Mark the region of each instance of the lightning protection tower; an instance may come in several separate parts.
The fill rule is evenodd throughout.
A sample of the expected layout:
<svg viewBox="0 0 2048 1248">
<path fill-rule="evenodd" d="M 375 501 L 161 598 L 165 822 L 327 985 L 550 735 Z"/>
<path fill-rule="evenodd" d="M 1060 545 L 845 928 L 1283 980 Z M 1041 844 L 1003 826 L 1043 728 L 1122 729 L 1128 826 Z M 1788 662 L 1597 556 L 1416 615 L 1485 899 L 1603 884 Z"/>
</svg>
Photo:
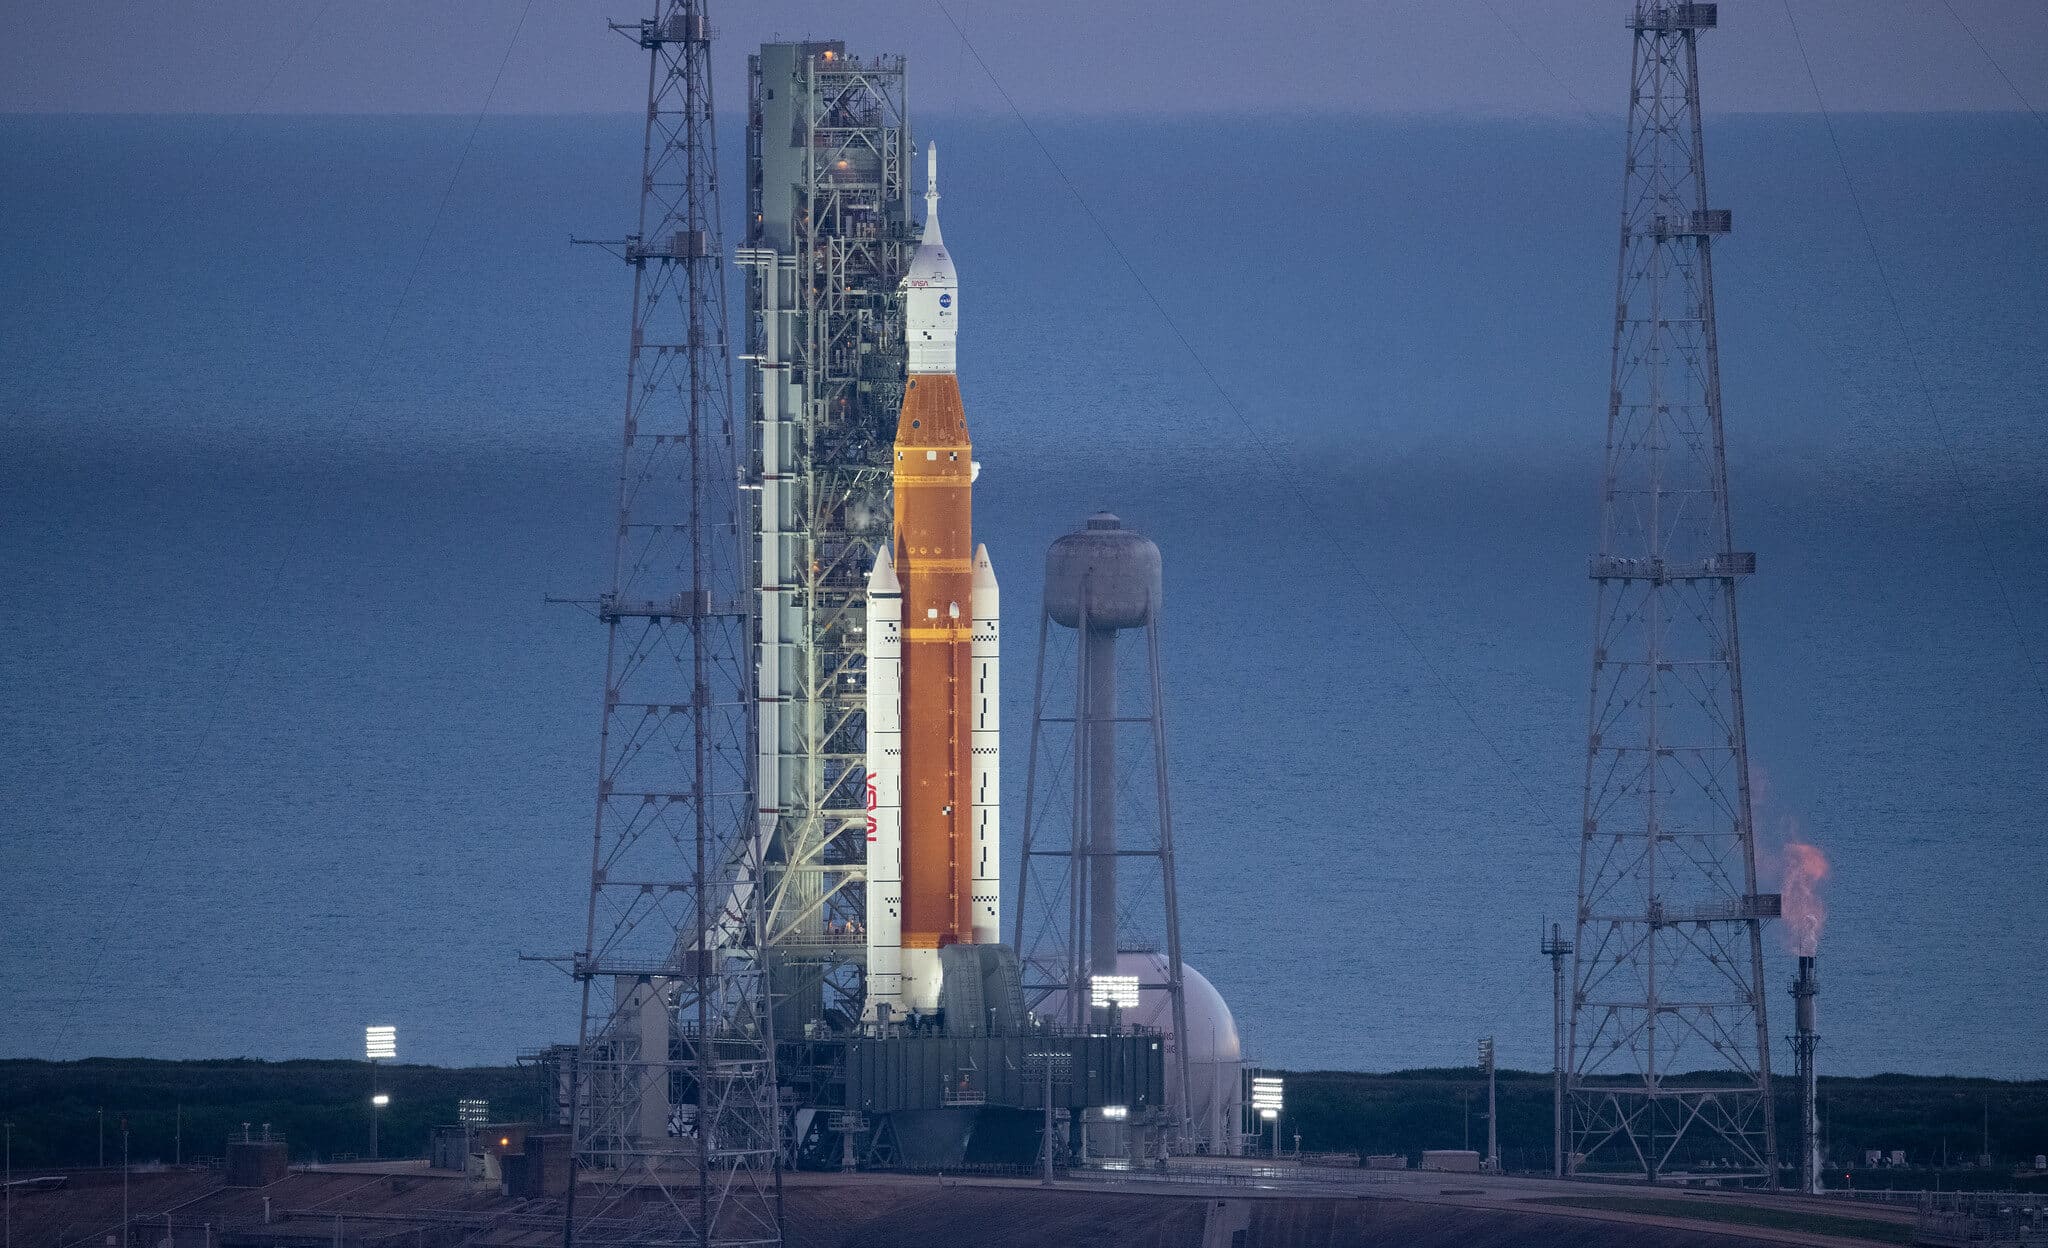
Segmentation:
<svg viewBox="0 0 2048 1248">
<path fill-rule="evenodd" d="M 766 932 L 778 990 L 778 1032 L 790 1041 L 853 1027 L 864 1002 L 867 822 L 865 621 L 867 574 L 892 535 L 891 452 L 905 381 L 904 318 L 898 289 L 911 253 L 907 74 L 901 56 L 850 57 L 841 41 L 766 43 L 749 61 L 747 246 L 738 253 L 747 281 L 747 395 L 753 434 L 754 568 L 759 610 L 759 834 L 767 856 Z M 805 1083 L 820 1067 L 800 1058 L 789 1063 L 784 1078 Z"/>
<path fill-rule="evenodd" d="M 632 314 L 612 582 L 596 605 L 609 637 L 586 938 L 572 965 L 583 990 L 582 1022 L 571 1082 L 574 1168 L 564 1215 L 564 1246 L 781 1244 L 777 1080 L 768 987 L 759 948 L 761 894 L 754 838 L 751 623 L 728 357 L 708 23 L 703 0 L 658 0 L 652 18 L 614 27 L 647 51 L 650 68 L 638 231 L 613 245 L 633 270 Z"/>
<path fill-rule="evenodd" d="M 1709 208 L 1697 72 L 1696 39 L 1716 24 L 1716 5 L 1634 0 L 1633 55 L 1600 544 L 1590 563 L 1596 602 L 1567 1076 L 1573 1170 L 1635 1170 L 1651 1179 L 1699 1163 L 1775 1181 L 1776 1165 L 1760 924 L 1777 913 L 1777 897 L 1757 894 L 1736 608 L 1736 584 L 1755 569 L 1755 555 L 1731 548 L 1711 259 L 1712 240 L 1730 230 L 1730 212 Z"/>
</svg>

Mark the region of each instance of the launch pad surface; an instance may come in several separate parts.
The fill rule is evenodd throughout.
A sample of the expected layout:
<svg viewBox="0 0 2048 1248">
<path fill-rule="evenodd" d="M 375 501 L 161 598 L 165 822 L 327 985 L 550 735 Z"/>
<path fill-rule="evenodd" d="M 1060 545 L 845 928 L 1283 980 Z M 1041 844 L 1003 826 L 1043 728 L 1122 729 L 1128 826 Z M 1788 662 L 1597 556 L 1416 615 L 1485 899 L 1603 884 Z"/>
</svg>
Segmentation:
<svg viewBox="0 0 2048 1248">
<path fill-rule="evenodd" d="M 943 1176 L 790 1174 L 783 1181 L 788 1243 L 806 1248 L 843 1248 L 947 1241 L 967 1233 L 988 1248 L 1065 1243 L 1200 1248 L 1243 1234 L 1247 1247 L 1445 1248 L 1476 1244 L 1511 1244 L 1533 1248 L 1756 1248 L 1769 1244 L 1840 1245 L 1903 1242 L 1913 1223 L 1905 1211 L 1858 1209 L 1790 1197 L 1671 1195 L 1674 1201 L 1769 1210 L 1821 1205 L 1869 1224 L 1872 1239 L 1548 1203 L 1567 1193 L 1586 1200 L 1647 1194 L 1639 1187 L 1413 1172 L 1397 1175 L 1235 1162 L 1210 1166 L 1178 1164 L 1164 1175 L 1079 1171 L 1049 1189 L 1030 1179 L 961 1179 Z M 475 1248 L 556 1248 L 561 1242 L 559 1213 L 549 1223 L 547 1202 L 508 1197 L 458 1175 L 427 1170 L 417 1161 L 297 1169 L 267 1188 L 225 1187 L 218 1172 L 184 1167 L 131 1177 L 127 1248 L 286 1248 L 295 1243 L 345 1248 L 463 1242 Z M 13 1232 L 19 1244 L 122 1240 L 122 1190 L 118 1173 L 88 1170 L 70 1174 L 64 1187 L 14 1199 Z"/>
</svg>

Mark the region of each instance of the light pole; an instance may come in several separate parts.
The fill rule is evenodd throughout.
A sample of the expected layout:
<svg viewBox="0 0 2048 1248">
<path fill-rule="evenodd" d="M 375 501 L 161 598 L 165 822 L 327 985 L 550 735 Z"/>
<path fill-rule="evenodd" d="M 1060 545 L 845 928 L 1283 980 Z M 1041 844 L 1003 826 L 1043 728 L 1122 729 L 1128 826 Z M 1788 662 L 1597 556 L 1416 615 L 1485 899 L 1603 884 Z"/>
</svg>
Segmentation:
<svg viewBox="0 0 2048 1248">
<path fill-rule="evenodd" d="M 11 1197 L 12 1193 L 11 1158 L 12 1121 L 5 1123 L 5 1176 L 4 1185 L 5 1217 L 5 1248 L 11 1248 Z"/>
<path fill-rule="evenodd" d="M 1279 1120 L 1284 1104 L 1284 1081 L 1278 1076 L 1259 1076 L 1252 1079 L 1252 1106 L 1261 1119 L 1272 1124 L 1273 1137 L 1272 1155 L 1277 1160 L 1280 1150 L 1280 1129 Z"/>
<path fill-rule="evenodd" d="M 483 1099 L 466 1098 L 458 1100 L 457 1109 L 458 1123 L 464 1128 L 465 1150 L 466 1156 L 474 1139 L 477 1130 L 487 1125 L 489 1121 L 489 1102 Z"/>
<path fill-rule="evenodd" d="M 1551 960 L 1553 971 L 1553 1175 L 1557 1178 L 1565 1178 L 1566 1168 L 1564 1118 L 1566 1043 L 1564 1000 L 1564 959 L 1573 953 L 1573 941 L 1562 937 L 1560 924 L 1552 923 L 1550 936 L 1541 939 L 1540 951 Z"/>
<path fill-rule="evenodd" d="M 121 1248 L 129 1248 L 130 1236 L 129 1169 L 129 1130 L 127 1117 L 123 1116 L 120 1121 L 123 1171 L 122 1182 L 122 1227 Z"/>
<path fill-rule="evenodd" d="M 1487 1121 L 1487 1145 L 1486 1168 L 1489 1172 L 1498 1173 L 1500 1169 L 1497 1132 L 1497 1114 L 1495 1046 L 1493 1037 L 1486 1037 L 1479 1042 L 1480 1061 L 1486 1075 L 1488 1100 Z"/>
<path fill-rule="evenodd" d="M 97 1166 L 103 1169 L 105 1165 L 104 1114 L 104 1108 L 100 1107 L 96 1112 L 98 1119 L 98 1155 Z"/>
<path fill-rule="evenodd" d="M 391 1025 L 370 1025 L 365 1028 L 365 1053 L 370 1072 L 371 1103 L 370 1108 L 370 1154 L 373 1161 L 379 1157 L 378 1129 L 381 1108 L 389 1103 L 389 1097 L 377 1091 L 376 1064 L 379 1060 L 395 1060 L 397 1055 L 396 1038 L 396 1027 Z"/>
<path fill-rule="evenodd" d="M 1063 1075 L 1072 1062 L 1071 1054 L 1047 1050 L 1040 1052 L 1027 1054 L 1027 1063 L 1034 1063 L 1040 1067 L 1043 1079 L 1043 1108 L 1041 1165 L 1041 1186 L 1054 1185 L 1054 1138 L 1053 1086 L 1055 1066 L 1060 1066 Z"/>
<path fill-rule="evenodd" d="M 1043 1109 L 1041 1157 L 1042 1161 L 1042 1186 L 1054 1186 L 1054 1150 L 1053 1127 L 1054 1123 L 1052 1085 L 1052 1061 L 1049 1053 L 1043 1060 Z"/>
<path fill-rule="evenodd" d="M 1140 979 L 1137 975 L 1097 974 L 1090 978 L 1090 1004 L 1094 1009 L 1106 1011 L 1107 1030 L 1114 1033 L 1120 1030 L 1121 1012 L 1125 1010 L 1136 1010 L 1140 1001 Z"/>
</svg>

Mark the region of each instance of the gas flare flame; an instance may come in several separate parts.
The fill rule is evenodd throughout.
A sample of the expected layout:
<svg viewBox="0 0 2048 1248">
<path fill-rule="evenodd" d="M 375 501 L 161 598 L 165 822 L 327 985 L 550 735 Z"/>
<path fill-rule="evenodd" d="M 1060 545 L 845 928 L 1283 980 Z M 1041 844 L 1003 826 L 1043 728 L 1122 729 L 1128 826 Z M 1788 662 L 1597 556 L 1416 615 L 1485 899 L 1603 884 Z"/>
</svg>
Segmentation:
<svg viewBox="0 0 2048 1248">
<path fill-rule="evenodd" d="M 1789 840 L 1783 847 L 1784 872 L 1781 886 L 1783 927 L 1787 943 L 1794 954 L 1804 957 L 1815 956 L 1827 912 L 1818 887 L 1829 873 L 1829 864 L 1823 852 L 1815 845 Z"/>
</svg>

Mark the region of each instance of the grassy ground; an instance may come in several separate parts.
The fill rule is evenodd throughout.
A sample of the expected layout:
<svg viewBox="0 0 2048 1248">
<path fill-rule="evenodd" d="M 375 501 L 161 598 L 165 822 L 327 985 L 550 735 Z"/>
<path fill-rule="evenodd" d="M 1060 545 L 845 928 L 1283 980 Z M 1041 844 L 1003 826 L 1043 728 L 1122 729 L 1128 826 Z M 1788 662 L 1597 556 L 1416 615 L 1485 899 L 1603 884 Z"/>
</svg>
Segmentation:
<svg viewBox="0 0 2048 1248">
<path fill-rule="evenodd" d="M 1913 1228 L 1909 1225 L 1843 1216 L 1803 1212 L 1716 1201 L 1673 1198 L 1568 1196 L 1543 1198 L 1532 1203 L 1801 1232 L 1908 1245 L 1913 1242 Z"/>
</svg>

